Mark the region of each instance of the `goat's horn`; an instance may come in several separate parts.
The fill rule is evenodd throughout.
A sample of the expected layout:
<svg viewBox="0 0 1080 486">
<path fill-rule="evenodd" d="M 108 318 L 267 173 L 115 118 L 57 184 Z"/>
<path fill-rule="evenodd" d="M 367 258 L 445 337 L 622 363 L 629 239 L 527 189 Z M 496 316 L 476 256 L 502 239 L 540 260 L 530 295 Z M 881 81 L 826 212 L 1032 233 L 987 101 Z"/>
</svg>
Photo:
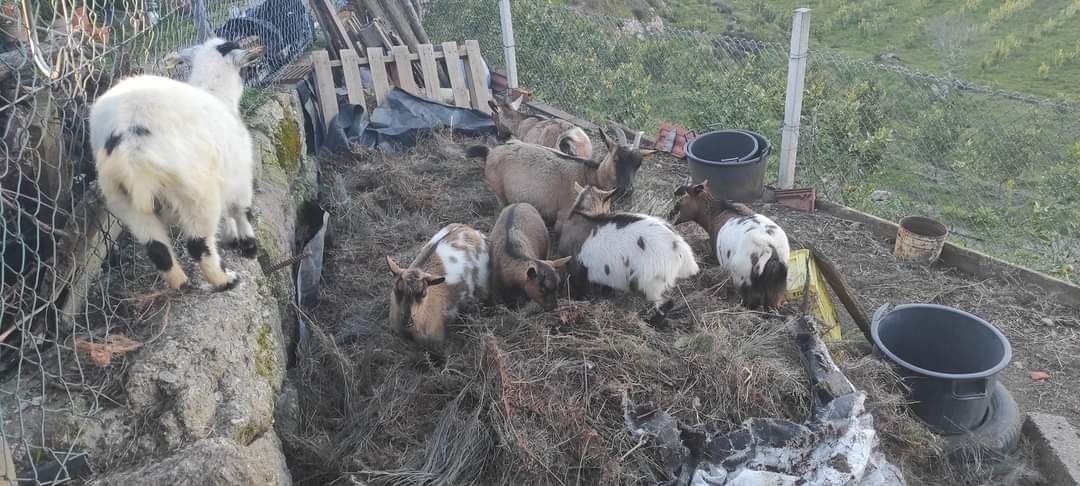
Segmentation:
<svg viewBox="0 0 1080 486">
<path fill-rule="evenodd" d="M 638 149 L 640 145 L 643 135 L 643 131 L 638 131 L 635 136 L 632 146 L 633 149 Z"/>
<path fill-rule="evenodd" d="M 615 133 L 618 141 L 620 145 L 626 145 L 628 144 L 624 130 L 620 126 L 615 126 Z"/>
</svg>

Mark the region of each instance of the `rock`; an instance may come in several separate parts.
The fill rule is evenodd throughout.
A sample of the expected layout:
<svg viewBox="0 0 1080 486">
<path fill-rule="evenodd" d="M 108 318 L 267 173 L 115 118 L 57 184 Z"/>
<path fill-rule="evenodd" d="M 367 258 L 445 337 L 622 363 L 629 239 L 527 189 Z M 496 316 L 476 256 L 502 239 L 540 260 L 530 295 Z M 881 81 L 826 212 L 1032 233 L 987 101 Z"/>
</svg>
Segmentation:
<svg viewBox="0 0 1080 486">
<path fill-rule="evenodd" d="M 282 438 L 287 442 L 293 437 L 297 436 L 299 430 L 300 406 L 298 392 L 294 385 L 287 382 L 278 396 L 274 413 L 274 423 L 275 429 Z"/>
<path fill-rule="evenodd" d="M 101 486 L 139 484 L 148 486 L 157 485 L 208 485 L 213 484 L 242 486 L 246 485 L 257 486 L 288 485 L 292 483 L 277 436 L 271 431 L 245 447 L 231 440 L 223 438 L 204 439 L 193 444 L 160 461 L 151 461 L 142 467 L 124 472 L 111 474 L 99 479 L 93 483 Z"/>
<path fill-rule="evenodd" d="M 882 202 L 887 200 L 891 197 L 891 193 L 887 191 L 881 190 L 876 190 L 870 193 L 869 198 L 872 201 L 878 202 Z"/>
</svg>

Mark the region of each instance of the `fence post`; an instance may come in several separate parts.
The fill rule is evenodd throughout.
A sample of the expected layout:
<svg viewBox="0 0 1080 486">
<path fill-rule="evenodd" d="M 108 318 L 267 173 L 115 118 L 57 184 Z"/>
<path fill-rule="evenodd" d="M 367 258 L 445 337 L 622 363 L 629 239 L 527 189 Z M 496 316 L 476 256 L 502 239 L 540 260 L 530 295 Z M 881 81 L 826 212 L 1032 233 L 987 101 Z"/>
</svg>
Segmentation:
<svg viewBox="0 0 1080 486">
<path fill-rule="evenodd" d="M 198 43 L 201 43 L 207 40 L 211 35 L 212 29 L 209 22 L 207 10 L 205 6 L 204 0 L 194 0 L 191 4 L 194 22 L 196 26 Z"/>
<path fill-rule="evenodd" d="M 516 64 L 516 57 L 512 24 L 510 4 L 510 0 L 499 0 L 500 17 L 507 76 L 508 88 L 512 90 L 518 88 L 518 82 Z"/>
<path fill-rule="evenodd" d="M 801 110 L 808 53 L 810 9 L 806 8 L 798 8 L 794 13 L 791 35 L 784 121 L 783 127 L 779 176 L 779 185 L 781 189 L 791 189 L 794 185 L 801 114 Z"/>
</svg>

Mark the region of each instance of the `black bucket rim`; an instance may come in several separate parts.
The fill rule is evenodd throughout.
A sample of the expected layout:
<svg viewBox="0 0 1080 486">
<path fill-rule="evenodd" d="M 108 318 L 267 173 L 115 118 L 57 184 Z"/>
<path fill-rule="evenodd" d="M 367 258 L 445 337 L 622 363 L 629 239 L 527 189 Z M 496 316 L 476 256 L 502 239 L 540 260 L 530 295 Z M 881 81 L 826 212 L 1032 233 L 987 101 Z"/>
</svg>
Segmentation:
<svg viewBox="0 0 1080 486">
<path fill-rule="evenodd" d="M 757 132 L 743 129 L 736 129 L 736 131 L 740 131 L 749 134 L 758 140 L 758 148 L 755 154 L 747 157 L 747 159 L 760 156 L 761 158 L 765 158 L 771 153 L 773 146 L 767 137 Z"/>
<path fill-rule="evenodd" d="M 1011 344 L 1006 336 L 998 328 L 982 318 L 968 312 L 948 306 L 936 304 L 903 304 L 890 307 L 886 304 L 881 307 L 872 318 L 871 327 L 871 337 L 876 348 L 884 354 L 897 365 L 914 372 L 931 377 L 952 380 L 958 380 L 984 378 L 994 376 L 1003 370 L 1011 360 L 1012 354 Z M 996 365 L 982 372 L 961 374 L 945 373 L 924 369 L 898 357 L 881 342 L 880 333 L 880 322 L 888 315 L 898 310 L 908 309 L 909 308 L 934 309 L 954 313 L 971 319 L 988 328 L 1004 345 L 1004 350 L 1002 358 Z"/>
<path fill-rule="evenodd" d="M 747 130 L 733 129 L 711 131 L 694 137 L 684 148 L 687 158 L 691 161 L 711 165 L 730 167 L 754 164 L 763 160 L 760 140 L 766 140 L 763 136 Z M 715 161 L 705 160 L 693 154 L 693 145 L 698 141 L 710 135 L 719 134 L 723 133 L 735 133 L 747 136 L 754 140 L 755 148 L 749 155 L 741 157 L 737 160 L 719 161 Z M 771 148 L 771 142 L 767 145 Z"/>
</svg>

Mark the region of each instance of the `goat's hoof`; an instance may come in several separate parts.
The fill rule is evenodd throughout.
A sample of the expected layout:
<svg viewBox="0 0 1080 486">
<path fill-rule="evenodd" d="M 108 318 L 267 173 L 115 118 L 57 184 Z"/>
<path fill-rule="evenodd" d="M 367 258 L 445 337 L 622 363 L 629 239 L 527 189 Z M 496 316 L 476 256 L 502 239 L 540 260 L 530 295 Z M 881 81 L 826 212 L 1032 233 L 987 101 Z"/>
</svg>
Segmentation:
<svg viewBox="0 0 1080 486">
<path fill-rule="evenodd" d="M 236 241 L 237 246 L 239 249 L 242 257 L 250 259 L 256 258 L 258 252 L 257 241 L 253 238 L 242 238 Z"/>
<path fill-rule="evenodd" d="M 219 292 L 231 290 L 237 287 L 241 280 L 238 274 L 230 270 L 225 271 L 226 282 L 223 284 L 215 286 L 214 290 Z"/>
<path fill-rule="evenodd" d="M 167 284 L 170 289 L 177 290 L 184 288 L 188 286 L 188 277 L 181 271 L 171 271 L 164 274 L 164 276 Z"/>
</svg>

